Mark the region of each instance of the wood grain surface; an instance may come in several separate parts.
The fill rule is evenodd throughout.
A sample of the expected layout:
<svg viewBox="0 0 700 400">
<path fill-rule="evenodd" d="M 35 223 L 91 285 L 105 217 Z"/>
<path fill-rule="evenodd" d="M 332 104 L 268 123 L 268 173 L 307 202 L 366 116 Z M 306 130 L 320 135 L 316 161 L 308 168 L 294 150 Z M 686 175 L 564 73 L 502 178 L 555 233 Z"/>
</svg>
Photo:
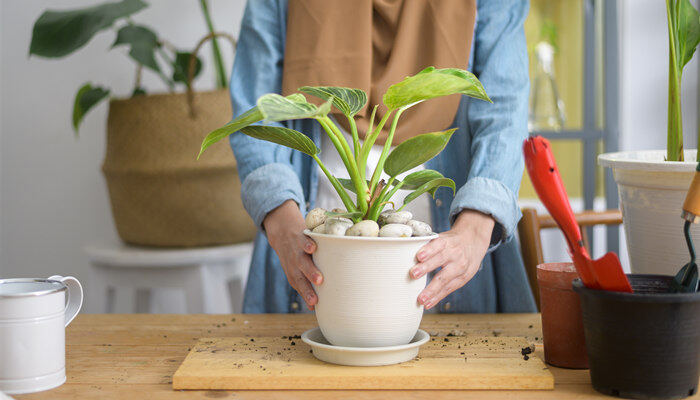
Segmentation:
<svg viewBox="0 0 700 400">
<path fill-rule="evenodd" d="M 391 398 L 436 400 L 517 399 L 535 400 L 546 399 L 610 399 L 592 390 L 588 370 L 571 370 L 548 367 L 555 379 L 555 389 L 551 391 L 436 391 L 432 390 L 402 391 L 334 391 L 312 390 L 284 391 L 194 391 L 172 390 L 172 376 L 200 337 L 272 337 L 297 335 L 317 325 L 313 315 L 214 315 L 84 314 L 78 316 L 67 329 L 67 384 L 52 390 L 33 394 L 12 396 L 19 400 L 30 399 L 209 399 L 218 398 L 241 399 L 369 399 L 384 400 Z M 520 336 L 531 342 L 541 343 L 541 327 L 539 314 L 427 314 L 420 327 L 436 337 L 451 334 L 470 338 L 488 336 L 497 337 Z M 542 358 L 542 348 L 538 343 L 536 357 Z M 697 394 L 691 399 L 700 400 Z"/>
<path fill-rule="evenodd" d="M 482 389 L 486 390 L 503 389 L 554 389 L 553 377 L 539 358 L 526 356 L 535 347 L 522 337 L 434 337 L 422 346 L 416 359 L 396 365 L 376 367 L 355 367 L 329 364 L 318 360 L 310 353 L 310 348 L 299 337 L 280 337 L 244 338 L 202 338 L 192 349 L 173 377 L 173 388 L 178 389 L 230 389 L 234 390 L 301 389 L 392 389 Z"/>
</svg>

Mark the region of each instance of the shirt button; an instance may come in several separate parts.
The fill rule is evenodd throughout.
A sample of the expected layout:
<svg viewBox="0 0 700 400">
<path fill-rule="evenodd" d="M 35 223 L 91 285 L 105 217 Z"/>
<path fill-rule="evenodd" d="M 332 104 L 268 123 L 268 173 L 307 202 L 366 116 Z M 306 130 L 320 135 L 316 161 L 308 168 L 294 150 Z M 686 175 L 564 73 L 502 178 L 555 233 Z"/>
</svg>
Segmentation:
<svg viewBox="0 0 700 400">
<path fill-rule="evenodd" d="M 442 205 L 442 201 L 441 199 L 437 199 L 436 198 L 435 203 L 437 207 L 441 207 Z"/>
<path fill-rule="evenodd" d="M 291 305 L 292 310 L 296 310 L 295 311 L 299 309 L 299 304 L 296 302 L 292 302 Z"/>
<path fill-rule="evenodd" d="M 446 302 L 444 305 L 444 309 L 445 311 L 449 311 L 451 307 L 451 303 L 450 302 Z"/>
</svg>

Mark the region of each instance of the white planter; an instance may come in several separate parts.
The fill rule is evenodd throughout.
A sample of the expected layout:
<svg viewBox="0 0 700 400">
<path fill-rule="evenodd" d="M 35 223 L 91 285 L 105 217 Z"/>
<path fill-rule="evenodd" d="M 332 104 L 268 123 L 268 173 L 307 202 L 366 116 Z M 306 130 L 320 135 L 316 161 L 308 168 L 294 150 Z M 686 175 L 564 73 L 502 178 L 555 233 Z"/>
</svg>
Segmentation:
<svg viewBox="0 0 700 400">
<path fill-rule="evenodd" d="M 426 276 L 416 280 L 410 277 L 409 272 L 416 262 L 415 255 L 421 247 L 437 236 L 402 238 L 351 237 L 320 234 L 305 231 L 318 245 L 313 257 L 314 262 L 324 276 L 324 282 L 319 286 L 314 286 L 319 299 L 315 312 L 319 326 L 325 338 L 333 345 L 351 347 L 380 347 L 407 344 L 416 335 L 423 313 L 423 306 L 418 304 L 417 298 L 426 284 Z"/>
<path fill-rule="evenodd" d="M 605 167 L 611 167 L 618 188 L 632 272 L 643 274 L 658 274 L 675 275 L 680 268 L 689 261 L 689 255 L 682 230 L 684 222 L 681 218 L 682 206 L 687 192 L 695 173 L 696 161 L 696 150 L 686 150 L 684 154 L 685 162 L 664 162 L 665 152 L 655 150 L 611 153 L 601 154 L 598 158 L 599 164 Z M 693 225 L 691 230 L 695 247 L 700 249 L 700 225 Z"/>
</svg>

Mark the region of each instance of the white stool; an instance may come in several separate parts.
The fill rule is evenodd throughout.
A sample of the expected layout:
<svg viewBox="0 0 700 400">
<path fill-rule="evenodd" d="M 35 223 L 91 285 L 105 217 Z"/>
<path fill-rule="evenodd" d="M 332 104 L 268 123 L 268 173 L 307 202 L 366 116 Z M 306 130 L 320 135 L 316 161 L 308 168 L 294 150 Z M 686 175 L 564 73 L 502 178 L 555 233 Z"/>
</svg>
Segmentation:
<svg viewBox="0 0 700 400">
<path fill-rule="evenodd" d="M 139 312 L 153 312 L 157 308 L 156 312 L 179 313 L 241 313 L 243 296 L 253 249 L 252 242 L 227 246 L 185 249 L 148 248 L 130 246 L 122 244 L 85 247 L 91 266 L 90 285 L 87 289 L 87 299 L 91 305 L 90 312 L 109 313 L 114 312 L 117 304 L 123 305 L 118 309 Z M 184 294 L 184 306 L 173 310 L 173 297 L 166 296 L 167 292 L 172 293 L 172 288 Z M 154 307 L 159 299 L 163 300 L 164 306 Z"/>
</svg>

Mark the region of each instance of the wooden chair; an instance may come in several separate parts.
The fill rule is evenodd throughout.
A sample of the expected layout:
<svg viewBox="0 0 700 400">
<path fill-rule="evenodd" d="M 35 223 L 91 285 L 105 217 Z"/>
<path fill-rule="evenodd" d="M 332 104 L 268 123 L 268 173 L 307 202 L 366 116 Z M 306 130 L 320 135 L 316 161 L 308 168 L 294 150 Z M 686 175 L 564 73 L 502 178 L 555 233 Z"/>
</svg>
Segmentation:
<svg viewBox="0 0 700 400">
<path fill-rule="evenodd" d="M 540 232 L 543 229 L 547 229 L 558 228 L 558 225 L 550 215 L 539 215 L 535 209 L 531 208 L 524 208 L 522 211 L 523 216 L 518 225 L 519 236 L 522 256 L 531 288 L 539 309 L 539 290 L 537 280 L 536 269 L 538 265 L 544 262 Z M 590 211 L 585 211 L 574 215 L 582 230 L 582 234 L 585 246 L 590 252 L 589 240 L 586 228 L 597 225 L 618 225 L 622 223 L 622 215 L 620 210 L 607 210 L 602 212 Z"/>
</svg>

